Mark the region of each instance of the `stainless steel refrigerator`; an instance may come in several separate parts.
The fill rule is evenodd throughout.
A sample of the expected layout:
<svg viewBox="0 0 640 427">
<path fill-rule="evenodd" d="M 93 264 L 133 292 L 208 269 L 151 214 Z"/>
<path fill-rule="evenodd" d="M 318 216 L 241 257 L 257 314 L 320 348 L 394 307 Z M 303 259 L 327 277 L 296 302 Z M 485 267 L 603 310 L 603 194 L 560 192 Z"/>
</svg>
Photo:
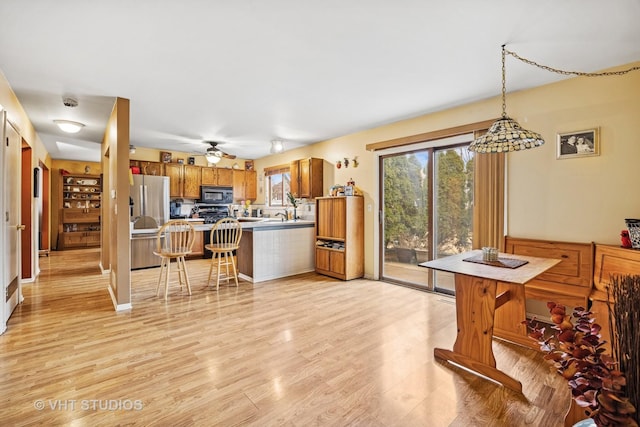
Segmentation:
<svg viewBox="0 0 640 427">
<path fill-rule="evenodd" d="M 130 194 L 132 206 L 131 215 L 133 220 L 144 217 L 149 217 L 154 219 L 159 227 L 169 220 L 169 206 L 170 202 L 169 191 L 169 178 L 162 176 L 140 175 L 133 175 L 133 186 L 130 187 Z"/>
<path fill-rule="evenodd" d="M 152 267 L 160 265 L 161 259 L 153 254 L 157 240 L 157 229 L 169 220 L 169 208 L 170 202 L 168 177 L 145 175 L 133 175 L 133 184 L 130 188 L 131 220 L 134 224 L 131 239 L 131 269 Z"/>
</svg>

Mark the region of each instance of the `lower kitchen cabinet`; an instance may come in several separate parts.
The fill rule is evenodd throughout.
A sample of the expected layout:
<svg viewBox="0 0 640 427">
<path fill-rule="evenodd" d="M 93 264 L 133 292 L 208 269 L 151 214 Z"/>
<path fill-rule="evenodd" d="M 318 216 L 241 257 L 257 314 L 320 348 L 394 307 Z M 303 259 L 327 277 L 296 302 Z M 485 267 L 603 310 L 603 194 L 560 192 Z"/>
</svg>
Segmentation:
<svg viewBox="0 0 640 427">
<path fill-rule="evenodd" d="M 204 242 L 203 231 L 196 231 L 195 233 L 194 242 L 191 253 L 186 258 L 202 258 L 204 254 Z"/>
<path fill-rule="evenodd" d="M 60 240 L 59 249 L 82 248 L 100 246 L 100 231 L 77 231 L 75 232 L 65 232 L 61 233 L 59 238 Z"/>
</svg>

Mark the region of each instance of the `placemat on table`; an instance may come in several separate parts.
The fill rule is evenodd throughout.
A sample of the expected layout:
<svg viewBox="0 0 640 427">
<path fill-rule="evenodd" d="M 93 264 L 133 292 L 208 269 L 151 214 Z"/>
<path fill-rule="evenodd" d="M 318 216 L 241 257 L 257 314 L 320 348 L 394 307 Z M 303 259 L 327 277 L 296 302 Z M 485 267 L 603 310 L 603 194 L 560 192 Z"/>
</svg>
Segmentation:
<svg viewBox="0 0 640 427">
<path fill-rule="evenodd" d="M 487 261 L 483 260 L 482 255 L 478 255 L 473 257 L 462 259 L 464 261 L 493 266 L 507 268 L 517 268 L 528 263 L 528 261 L 519 259 L 505 258 L 499 257 L 497 261 Z"/>
</svg>

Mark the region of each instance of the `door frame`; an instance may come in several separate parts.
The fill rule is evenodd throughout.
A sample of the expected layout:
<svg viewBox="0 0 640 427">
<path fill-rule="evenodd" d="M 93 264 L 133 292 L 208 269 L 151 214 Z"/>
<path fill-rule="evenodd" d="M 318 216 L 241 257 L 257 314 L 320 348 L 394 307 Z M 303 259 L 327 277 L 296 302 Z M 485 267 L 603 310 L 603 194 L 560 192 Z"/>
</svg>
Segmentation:
<svg viewBox="0 0 640 427">
<path fill-rule="evenodd" d="M 3 225 L 0 229 L 0 260 L 0 281 L 2 293 L 0 304 L 0 334 L 5 333 L 7 326 L 7 319 L 11 313 L 7 313 L 7 302 L 4 293 L 5 283 L 11 257 L 7 252 L 7 242 L 12 238 L 16 238 L 16 251 L 15 258 L 17 273 L 17 288 L 16 292 L 17 304 L 23 303 L 24 298 L 22 292 L 21 267 L 21 240 L 18 235 L 20 223 L 9 224 L 9 208 L 18 209 L 15 213 L 16 222 L 21 220 L 21 205 L 20 201 L 11 206 L 7 206 L 5 194 L 9 185 L 15 185 L 15 192 L 19 197 L 21 186 L 20 182 L 21 154 L 21 149 L 20 145 L 22 141 L 18 127 L 13 125 L 7 118 L 7 111 L 3 109 L 0 113 L 0 132 L 2 136 L 2 147 L 0 151 L 0 164 L 2 168 L 0 174 L 0 188 L 6 189 L 0 200 L 0 210 L 3 220 Z M 9 150 L 7 131 L 9 125 L 17 134 L 16 145 L 13 150 Z M 19 169 L 17 174 L 10 176 L 6 173 L 9 162 L 14 162 Z"/>
<path fill-rule="evenodd" d="M 384 214 L 383 209 L 384 205 L 383 192 L 384 189 L 382 163 L 384 158 L 397 154 L 428 150 L 434 151 L 439 148 L 456 146 L 466 144 L 473 139 L 473 132 L 464 132 L 466 133 L 450 136 L 446 136 L 425 141 L 402 145 L 376 151 L 377 160 L 375 168 L 377 177 L 376 178 L 378 198 L 378 225 L 375 229 L 374 238 L 377 243 L 375 246 L 376 256 L 374 256 L 377 266 L 374 266 L 376 274 L 378 280 L 382 280 L 400 285 L 414 288 L 425 291 L 434 291 L 434 282 L 435 284 L 434 272 L 424 269 L 427 276 L 427 286 L 417 286 L 410 283 L 394 280 L 384 277 L 383 273 L 384 261 Z M 429 176 L 429 194 L 433 197 L 433 187 L 434 183 L 433 168 L 431 165 Z M 433 231 L 433 219 L 430 214 L 429 223 L 429 229 Z M 434 248 L 431 247 L 429 257 L 432 258 L 434 253 Z M 431 157 L 430 163 L 434 161 Z M 430 203 L 435 203 L 432 199 Z"/>
</svg>

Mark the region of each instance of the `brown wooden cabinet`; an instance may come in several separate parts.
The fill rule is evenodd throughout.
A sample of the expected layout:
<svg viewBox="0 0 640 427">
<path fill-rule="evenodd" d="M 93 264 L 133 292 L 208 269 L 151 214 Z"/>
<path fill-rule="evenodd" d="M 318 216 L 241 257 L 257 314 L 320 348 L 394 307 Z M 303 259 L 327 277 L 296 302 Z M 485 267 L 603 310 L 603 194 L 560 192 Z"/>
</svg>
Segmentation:
<svg viewBox="0 0 640 427">
<path fill-rule="evenodd" d="M 204 231 L 196 231 L 194 236 L 194 242 L 191 253 L 186 258 L 201 258 L 204 254 Z"/>
<path fill-rule="evenodd" d="M 57 248 L 60 250 L 72 248 L 100 246 L 100 231 L 102 186 L 101 177 L 97 175 L 61 175 L 60 194 L 60 211 L 58 227 L 58 243 Z"/>
<path fill-rule="evenodd" d="M 528 332 L 526 326 L 521 323 L 526 317 L 526 299 L 537 300 L 545 303 L 551 301 L 568 306 L 574 307 L 579 306 L 587 307 L 589 294 L 592 288 L 592 279 L 594 247 L 593 243 L 582 243 L 554 241 L 520 238 L 506 236 L 504 253 L 509 254 L 558 259 L 562 261 L 523 285 L 517 284 L 498 282 L 497 293 L 509 292 L 511 298 L 496 311 L 493 330 L 494 336 L 534 348 L 539 350 L 539 345 L 527 336 Z"/>
<path fill-rule="evenodd" d="M 201 167 L 201 185 L 222 186 L 233 186 L 233 170 L 231 169 L 210 167 Z"/>
<path fill-rule="evenodd" d="M 364 276 L 364 199 L 360 196 L 347 196 L 343 197 L 322 197 L 316 198 L 316 247 L 315 251 L 316 267 L 316 272 L 344 280 L 349 280 Z"/>
<path fill-rule="evenodd" d="M 165 175 L 170 178 L 170 197 L 181 197 L 191 199 L 199 199 L 200 195 L 201 175 L 201 167 L 192 165 L 186 165 L 174 163 L 165 163 Z"/>
<path fill-rule="evenodd" d="M 308 158 L 294 161 L 290 163 L 290 177 L 291 175 L 290 188 L 291 192 L 298 198 L 313 198 L 323 196 L 323 159 L 315 158 Z"/>
<path fill-rule="evenodd" d="M 237 170 L 233 170 L 233 197 L 235 201 L 246 200 L 255 200 L 257 196 L 257 175 L 256 171 Z"/>
<path fill-rule="evenodd" d="M 164 176 L 164 163 L 147 161 L 129 160 L 130 167 L 140 167 L 140 174 L 158 176 Z"/>
</svg>

